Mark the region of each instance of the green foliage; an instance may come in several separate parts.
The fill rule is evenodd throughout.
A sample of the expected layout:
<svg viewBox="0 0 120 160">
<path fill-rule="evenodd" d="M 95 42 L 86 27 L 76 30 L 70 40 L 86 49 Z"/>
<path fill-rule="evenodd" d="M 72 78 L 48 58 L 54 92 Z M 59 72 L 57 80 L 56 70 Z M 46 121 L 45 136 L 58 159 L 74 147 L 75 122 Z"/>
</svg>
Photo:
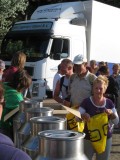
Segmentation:
<svg viewBox="0 0 120 160">
<path fill-rule="evenodd" d="M 29 18 L 33 12 L 38 6 L 47 4 L 63 2 L 73 1 L 80 1 L 78 0 L 0 0 L 0 41 L 1 41 L 3 37 L 7 32 L 13 23 L 20 20 L 25 20 L 25 17 Z M 97 0 L 97 1 L 105 3 L 120 8 L 120 0 Z M 84 0 L 81 0 L 82 1 Z"/>
<path fill-rule="evenodd" d="M 25 15 L 25 11 L 28 5 L 28 0 L 0 0 L 0 39 L 5 35 L 11 26 L 15 21 L 18 15 Z"/>
</svg>

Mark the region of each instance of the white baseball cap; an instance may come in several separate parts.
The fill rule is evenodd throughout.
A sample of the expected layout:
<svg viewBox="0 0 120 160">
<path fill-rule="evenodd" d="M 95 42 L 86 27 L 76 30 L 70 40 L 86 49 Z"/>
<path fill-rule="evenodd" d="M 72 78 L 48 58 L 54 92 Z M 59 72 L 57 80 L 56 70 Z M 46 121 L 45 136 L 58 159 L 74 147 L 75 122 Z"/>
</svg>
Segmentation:
<svg viewBox="0 0 120 160">
<path fill-rule="evenodd" d="M 84 56 L 80 54 L 76 56 L 75 55 L 73 62 L 73 64 L 78 64 L 78 65 L 83 63 L 88 61 L 86 60 L 88 59 L 84 58 Z"/>
</svg>

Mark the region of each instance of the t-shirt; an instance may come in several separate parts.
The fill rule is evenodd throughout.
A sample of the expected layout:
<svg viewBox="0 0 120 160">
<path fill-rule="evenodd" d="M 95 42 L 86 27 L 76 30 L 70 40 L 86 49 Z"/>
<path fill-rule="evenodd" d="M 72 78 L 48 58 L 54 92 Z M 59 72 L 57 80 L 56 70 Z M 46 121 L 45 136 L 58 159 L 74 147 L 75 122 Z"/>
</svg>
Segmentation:
<svg viewBox="0 0 120 160">
<path fill-rule="evenodd" d="M 61 79 L 60 78 L 63 76 L 61 74 L 57 73 L 56 73 L 53 79 L 53 96 L 54 94 L 54 93 L 56 86 L 57 81 Z"/>
<path fill-rule="evenodd" d="M 2 81 L 5 82 L 11 82 L 13 80 L 13 76 L 16 71 L 18 71 L 18 68 L 13 66 L 10 66 L 9 68 L 5 70 L 2 77 Z"/>
<path fill-rule="evenodd" d="M 61 79 L 62 80 L 63 77 L 63 81 L 62 84 L 59 85 L 61 86 L 61 94 L 62 94 L 62 97 L 63 99 L 67 99 L 68 98 L 69 94 L 68 94 L 68 86 L 70 81 L 70 78 L 67 77 L 66 76 L 63 76 Z M 61 82 L 60 82 L 61 83 Z"/>
<path fill-rule="evenodd" d="M 110 99 L 106 98 L 105 102 L 103 106 L 96 106 L 92 101 L 91 96 L 90 98 L 86 98 L 85 101 L 84 99 L 80 106 L 79 110 L 82 115 L 84 113 L 82 112 L 87 113 L 91 116 L 89 117 L 91 117 L 98 114 L 105 112 L 105 109 L 112 109 L 112 111 L 116 114 L 117 118 L 117 119 L 119 119 L 117 113 L 117 112 L 114 105 Z M 90 139 L 89 133 L 87 127 L 87 126 L 86 124 L 83 132 L 86 134 L 86 138 L 85 136 L 86 139 Z M 107 136 L 108 138 L 111 137 L 112 132 L 111 131 L 111 126 L 109 123 L 108 130 L 108 134 Z M 120 120 L 118 120 L 116 120 L 118 121 Z"/>
<path fill-rule="evenodd" d="M 19 106 L 19 102 L 23 101 L 23 97 L 22 93 L 19 92 L 8 85 L 8 83 L 4 83 L 4 92 L 5 106 L 3 110 L 2 117 L 0 123 L 0 128 L 10 128 L 13 124 L 13 120 L 12 118 L 14 117 L 9 118 L 8 120 L 4 122 L 4 116 L 11 111 Z"/>
<path fill-rule="evenodd" d="M 0 159 L 3 160 L 31 160 L 31 159 L 26 153 L 21 150 L 17 148 L 16 149 L 12 141 L 6 136 L 0 133 Z"/>
<path fill-rule="evenodd" d="M 84 77 L 80 78 L 78 75 L 72 75 L 70 78 L 69 93 L 71 97 L 71 105 L 74 106 L 79 106 L 80 104 L 83 100 L 84 99 L 90 96 L 92 92 L 90 91 L 92 91 L 92 87 L 91 80 L 92 78 L 92 84 L 93 82 L 96 78 L 96 76 L 88 71 L 86 75 Z M 74 76 L 73 80 L 71 82 L 71 80 L 73 76 Z"/>
</svg>

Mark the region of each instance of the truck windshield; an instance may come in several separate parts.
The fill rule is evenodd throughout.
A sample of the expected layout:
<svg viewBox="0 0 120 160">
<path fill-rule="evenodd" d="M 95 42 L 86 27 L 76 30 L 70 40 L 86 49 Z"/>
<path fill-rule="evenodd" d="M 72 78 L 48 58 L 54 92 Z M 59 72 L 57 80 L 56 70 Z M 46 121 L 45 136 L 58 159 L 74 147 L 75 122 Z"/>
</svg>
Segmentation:
<svg viewBox="0 0 120 160">
<path fill-rule="evenodd" d="M 40 58 L 41 59 L 45 57 L 46 52 L 49 40 L 49 38 L 47 38 L 35 36 L 31 35 L 33 36 L 27 35 L 28 36 L 23 35 L 19 36 L 21 35 L 16 35 L 14 36 L 6 37 L 3 42 L 2 45 L 2 49 L 1 56 L 4 57 L 12 57 L 13 53 L 15 53 L 15 52 L 20 50 L 24 51 L 27 55 L 27 57 L 31 59 L 32 58 L 38 58 L 36 59 Z"/>
</svg>

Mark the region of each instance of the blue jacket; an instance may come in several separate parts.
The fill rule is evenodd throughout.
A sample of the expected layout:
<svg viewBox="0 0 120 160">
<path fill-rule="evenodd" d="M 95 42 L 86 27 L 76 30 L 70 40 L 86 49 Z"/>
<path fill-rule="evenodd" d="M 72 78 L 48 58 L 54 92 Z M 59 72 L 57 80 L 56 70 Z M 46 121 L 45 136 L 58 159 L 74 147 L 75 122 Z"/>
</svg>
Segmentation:
<svg viewBox="0 0 120 160">
<path fill-rule="evenodd" d="M 10 138 L 0 133 L 0 160 L 32 160 L 26 153 L 21 150 L 17 148 L 16 149 L 13 143 Z"/>
</svg>

